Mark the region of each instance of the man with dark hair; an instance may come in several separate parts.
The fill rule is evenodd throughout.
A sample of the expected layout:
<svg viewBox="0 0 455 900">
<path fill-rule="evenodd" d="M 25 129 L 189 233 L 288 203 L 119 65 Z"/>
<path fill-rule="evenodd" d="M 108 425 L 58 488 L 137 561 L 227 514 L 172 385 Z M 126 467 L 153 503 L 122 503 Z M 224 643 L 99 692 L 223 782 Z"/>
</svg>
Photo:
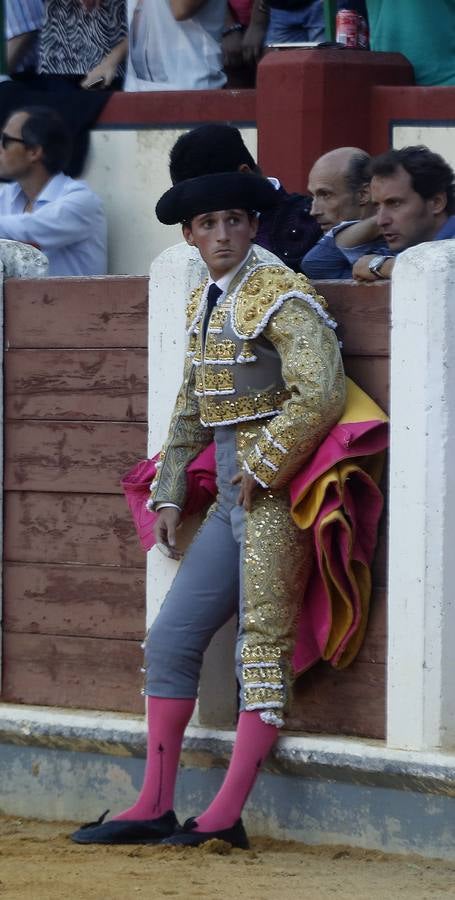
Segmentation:
<svg viewBox="0 0 455 900">
<path fill-rule="evenodd" d="M 170 153 L 170 175 L 173 183 L 207 174 L 216 174 L 221 172 L 262 173 L 245 144 L 238 128 L 226 124 L 210 123 L 196 128 L 182 135 L 177 141 Z M 290 267 L 297 271 L 302 257 L 316 242 L 322 233 L 310 214 L 310 199 L 297 193 L 288 194 L 277 179 L 271 178 L 271 182 L 277 191 L 279 201 L 273 210 L 261 212 L 255 242 L 277 256 Z"/>
<path fill-rule="evenodd" d="M 369 171 L 370 156 L 364 151 L 354 147 L 340 147 L 326 153 L 315 162 L 309 174 L 308 189 L 312 197 L 311 211 L 325 235 L 301 260 L 300 269 L 311 279 L 336 278 L 352 278 L 352 263 L 371 248 L 377 253 L 385 251 L 384 242 L 375 238 L 373 244 L 354 246 L 347 248 L 339 245 L 340 236 L 348 226 L 371 215 L 373 209 L 370 202 Z"/>
<path fill-rule="evenodd" d="M 104 275 L 107 268 L 107 230 L 105 216 L 100 199 L 83 182 L 74 180 L 63 173 L 70 151 L 70 141 L 65 125 L 57 113 L 46 107 L 25 107 L 16 111 L 7 120 L 0 134 L 0 179 L 11 182 L 0 191 L 0 237 L 32 244 L 44 252 L 49 259 L 49 275 Z"/>
<path fill-rule="evenodd" d="M 238 128 L 226 124 L 208 123 L 186 132 L 179 137 L 170 152 L 169 169 L 173 185 L 184 180 L 206 174 L 214 174 L 225 171 L 253 172 L 259 174 L 259 168 L 245 144 Z"/>
<path fill-rule="evenodd" d="M 346 230 L 339 238 L 349 244 L 372 240 L 382 235 L 388 248 L 384 255 L 368 254 L 358 259 L 353 268 L 353 276 L 360 280 L 372 281 L 382 278 L 390 278 L 393 268 L 395 255 L 408 248 L 427 241 L 436 241 L 455 237 L 455 196 L 454 173 L 449 164 L 438 154 L 423 146 L 411 146 L 397 150 L 391 150 L 372 160 L 371 167 L 371 196 L 376 208 L 375 216 Z"/>
<path fill-rule="evenodd" d="M 262 264 L 251 247 L 257 227 L 257 212 L 276 206 L 276 193 L 266 178 L 232 172 L 206 175 L 178 183 L 161 197 L 155 211 L 163 224 L 183 223 L 183 238 L 200 252 L 208 269 L 208 278 L 193 292 L 187 306 L 188 341 L 183 380 L 152 486 L 149 503 L 156 512 L 155 537 L 168 556 L 179 558 L 176 532 L 187 497 L 186 467 L 211 441 L 215 440 L 218 498 L 187 552 L 146 641 L 144 666 L 148 716 L 148 753 L 143 785 L 135 804 L 106 823 L 102 820 L 81 827 L 71 837 L 81 844 L 158 843 L 198 846 L 215 837 L 245 850 L 249 843 L 240 816 L 262 764 L 279 735 L 293 680 L 291 659 L 297 635 L 297 610 L 312 568 L 313 550 L 309 529 L 298 530 L 289 513 L 289 481 L 324 439 L 345 408 L 345 381 L 338 342 L 324 299 L 313 290 L 305 277 L 280 264 Z M 195 707 L 203 653 L 215 632 L 237 612 L 239 619 L 236 659 L 240 694 L 240 712 L 232 758 L 221 789 L 205 811 L 179 828 L 174 811 L 174 790 L 184 732 Z"/>
</svg>

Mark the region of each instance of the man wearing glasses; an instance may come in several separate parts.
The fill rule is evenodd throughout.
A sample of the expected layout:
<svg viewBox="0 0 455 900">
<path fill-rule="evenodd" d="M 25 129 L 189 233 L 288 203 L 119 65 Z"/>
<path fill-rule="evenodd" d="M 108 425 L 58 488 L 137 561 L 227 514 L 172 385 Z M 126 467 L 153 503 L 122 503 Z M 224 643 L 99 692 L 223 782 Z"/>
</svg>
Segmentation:
<svg viewBox="0 0 455 900">
<path fill-rule="evenodd" d="M 49 276 L 105 275 L 107 268 L 107 229 L 105 215 L 100 198 L 91 191 L 85 183 L 66 176 L 63 171 L 69 155 L 70 140 L 63 122 L 54 111 L 45 107 L 26 107 L 15 112 L 7 119 L 0 136 L 0 179 L 11 182 L 0 189 L 0 238 L 32 244 L 47 255 L 49 262 Z"/>
</svg>

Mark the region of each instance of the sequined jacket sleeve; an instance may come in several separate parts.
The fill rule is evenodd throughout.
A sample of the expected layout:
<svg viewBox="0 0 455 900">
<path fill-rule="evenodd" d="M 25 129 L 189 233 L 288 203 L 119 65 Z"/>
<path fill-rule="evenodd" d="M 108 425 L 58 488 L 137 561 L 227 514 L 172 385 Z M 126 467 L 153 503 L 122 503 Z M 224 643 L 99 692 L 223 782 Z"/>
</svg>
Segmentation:
<svg viewBox="0 0 455 900">
<path fill-rule="evenodd" d="M 213 440 L 213 429 L 205 427 L 201 424 L 198 403 L 194 393 L 194 369 L 191 358 L 186 357 L 183 381 L 177 397 L 170 423 L 167 440 L 160 454 L 156 476 L 151 486 L 150 504 L 154 507 L 161 502 L 172 502 L 183 508 L 185 502 L 187 485 L 185 471 L 188 464 Z"/>
<path fill-rule="evenodd" d="M 262 487 L 278 488 L 285 485 L 314 451 L 341 416 L 345 402 L 345 379 L 337 337 L 333 331 L 310 305 L 296 298 L 288 298 L 270 319 L 263 334 L 274 346 L 280 355 L 284 382 L 291 395 L 285 402 L 281 412 L 263 427 L 255 443 L 245 458 L 244 467 Z"/>
</svg>

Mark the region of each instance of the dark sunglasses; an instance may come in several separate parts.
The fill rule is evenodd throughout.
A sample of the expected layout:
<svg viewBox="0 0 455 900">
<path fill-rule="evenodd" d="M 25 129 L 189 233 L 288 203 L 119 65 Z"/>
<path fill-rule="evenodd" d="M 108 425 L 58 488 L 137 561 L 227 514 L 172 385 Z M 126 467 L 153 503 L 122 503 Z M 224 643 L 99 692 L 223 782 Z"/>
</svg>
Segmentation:
<svg viewBox="0 0 455 900">
<path fill-rule="evenodd" d="M 6 150 L 10 144 L 10 143 L 14 142 L 19 143 L 26 144 L 25 140 L 8 135 L 6 132 L 2 131 L 0 136 L 0 140 L 2 148 Z"/>
</svg>

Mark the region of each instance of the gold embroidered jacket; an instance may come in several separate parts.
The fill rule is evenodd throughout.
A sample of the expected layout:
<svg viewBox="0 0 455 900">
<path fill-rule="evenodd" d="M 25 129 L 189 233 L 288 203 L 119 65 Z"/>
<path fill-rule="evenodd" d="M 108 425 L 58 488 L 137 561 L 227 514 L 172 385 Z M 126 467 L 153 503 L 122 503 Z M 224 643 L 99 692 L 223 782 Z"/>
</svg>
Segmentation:
<svg viewBox="0 0 455 900">
<path fill-rule="evenodd" d="M 334 322 L 327 313 L 325 300 L 317 294 L 304 275 L 296 274 L 285 266 L 260 263 L 252 251 L 211 314 L 204 343 L 202 336 L 202 326 L 206 310 L 208 283 L 203 284 L 193 292 L 187 307 L 187 331 L 189 339 L 183 379 L 171 420 L 167 440 L 161 452 L 156 478 L 151 486 L 151 503 L 172 502 L 183 508 L 186 492 L 186 466 L 213 438 L 214 427 L 264 419 L 244 457 L 243 466 L 262 487 L 279 488 L 286 484 L 323 439 L 342 413 L 345 399 L 345 380 Z"/>
</svg>

